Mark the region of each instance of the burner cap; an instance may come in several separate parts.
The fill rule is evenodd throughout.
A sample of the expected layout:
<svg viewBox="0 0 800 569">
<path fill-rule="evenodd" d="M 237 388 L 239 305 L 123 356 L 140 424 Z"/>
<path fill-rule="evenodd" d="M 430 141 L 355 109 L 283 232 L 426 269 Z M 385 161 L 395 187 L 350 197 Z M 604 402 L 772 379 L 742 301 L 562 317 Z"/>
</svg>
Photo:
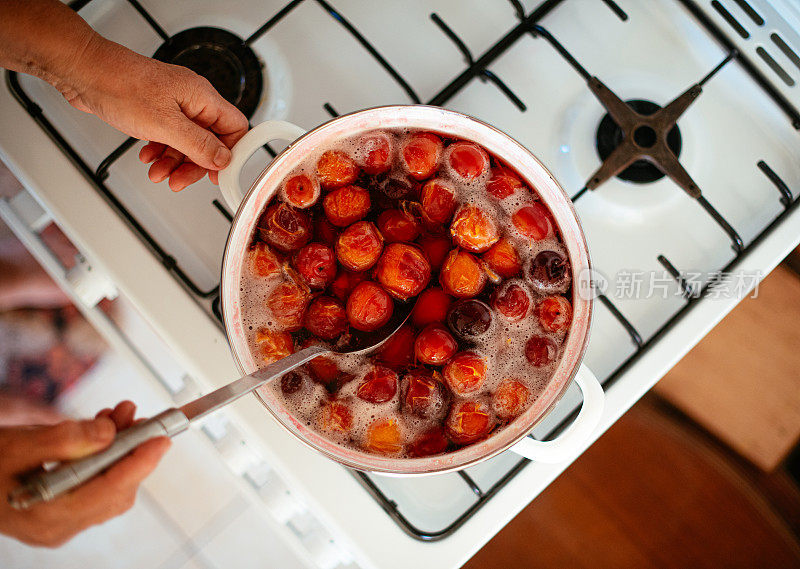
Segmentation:
<svg viewBox="0 0 800 569">
<path fill-rule="evenodd" d="M 263 86 L 262 67 L 253 50 L 240 38 L 232 33 L 222 29 L 209 27 L 197 27 L 182 31 L 173 36 L 158 48 L 153 57 L 158 60 L 187 67 L 209 80 L 216 90 L 227 100 L 239 108 L 247 118 L 251 118 L 259 102 Z"/>
<path fill-rule="evenodd" d="M 596 145 L 601 161 L 604 161 L 623 140 L 623 131 L 607 113 L 600 122 L 596 136 Z M 644 160 L 638 160 L 616 176 L 621 179 L 638 183 L 647 183 L 656 181 L 664 177 L 663 173 L 654 165 Z M 639 145 L 645 148 L 653 146 L 656 141 L 657 133 L 652 128 L 644 126 L 634 130 L 634 138 Z M 644 100 L 629 100 L 625 102 L 638 113 L 642 115 L 651 115 L 660 110 L 660 106 L 650 101 Z M 676 124 L 667 135 L 667 142 L 668 146 L 676 156 L 680 156 L 682 141 L 679 128 Z"/>
</svg>

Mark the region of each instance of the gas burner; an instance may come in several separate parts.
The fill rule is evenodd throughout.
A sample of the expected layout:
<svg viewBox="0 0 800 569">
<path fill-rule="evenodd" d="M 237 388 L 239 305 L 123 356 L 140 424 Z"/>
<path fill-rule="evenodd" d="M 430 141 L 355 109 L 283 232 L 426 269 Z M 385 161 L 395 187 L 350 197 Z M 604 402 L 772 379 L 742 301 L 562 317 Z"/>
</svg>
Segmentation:
<svg viewBox="0 0 800 569">
<path fill-rule="evenodd" d="M 644 161 L 663 174 L 668 176 L 692 198 L 703 200 L 700 189 L 680 163 L 676 152 L 669 144 L 669 137 L 676 128 L 676 122 L 702 92 L 703 85 L 738 55 L 735 50 L 730 51 L 726 58 L 702 79 L 661 109 L 647 101 L 642 101 L 644 112 L 639 111 L 621 99 L 599 79 L 582 66 L 552 34 L 541 25 L 533 25 L 529 31 L 536 37 L 543 37 L 584 78 L 589 89 L 606 109 L 608 114 L 622 134 L 622 138 L 603 160 L 602 164 L 573 199 L 578 199 L 586 190 L 594 190 L 611 178 L 618 175 L 636 163 Z M 718 212 L 711 213 L 734 240 L 736 249 L 741 250 L 741 241 L 720 217 Z M 653 169 L 646 169 L 642 175 L 647 175 L 646 181 L 652 181 Z M 598 151 L 600 151 L 600 132 L 603 128 L 602 122 L 598 130 Z M 617 137 L 610 131 L 609 137 L 612 142 Z M 708 209 L 705 202 L 701 201 L 704 208 Z"/>
<path fill-rule="evenodd" d="M 663 108 L 648 101 L 631 100 L 636 106 L 622 100 L 599 79 L 592 75 L 570 56 L 568 61 L 586 80 L 589 88 L 598 100 L 608 111 L 607 115 L 623 136 L 606 156 L 602 156 L 600 135 L 603 128 L 602 120 L 598 132 L 598 150 L 603 161 L 600 167 L 589 179 L 585 185 L 585 190 L 593 190 L 615 175 L 630 174 L 629 169 L 648 177 L 644 181 L 653 181 L 654 170 L 668 176 L 691 197 L 697 199 L 734 240 L 734 249 L 741 250 L 741 240 L 735 232 L 703 198 L 700 189 L 678 160 L 680 149 L 680 137 L 676 122 L 703 91 L 703 86 L 738 54 L 732 50 L 714 69 Z M 539 26 L 536 32 L 565 53 L 569 53 L 545 30 Z M 643 161 L 652 168 L 637 167 Z"/>
<path fill-rule="evenodd" d="M 153 57 L 159 60 L 189 68 L 209 80 L 216 90 L 227 100 L 239 108 L 250 119 L 255 111 L 260 99 L 263 87 L 262 70 L 261 63 L 253 51 L 241 38 L 230 32 L 222 29 L 209 27 L 197 27 L 182 31 L 171 37 L 157 49 Z"/>
<path fill-rule="evenodd" d="M 669 143 L 670 134 L 677 130 L 676 121 L 702 93 L 703 85 L 737 55 L 732 51 L 723 61 L 702 79 L 664 107 L 655 109 L 651 114 L 643 114 L 621 99 L 596 77 L 591 75 L 574 60 L 572 64 L 586 77 L 588 87 L 603 106 L 624 135 L 622 140 L 603 161 L 600 167 L 589 179 L 579 194 L 594 189 L 638 162 L 644 161 L 666 175 L 699 204 L 730 237 L 734 251 L 738 254 L 744 249 L 744 242 L 739 234 L 702 194 L 700 189 L 678 159 L 678 152 Z M 551 35 L 551 43 L 555 41 Z"/>
<path fill-rule="evenodd" d="M 624 140 L 625 134 L 622 129 L 607 112 L 599 124 L 596 136 L 597 151 L 601 161 L 605 161 Z M 640 183 L 647 183 L 659 180 L 666 175 L 648 160 L 637 160 L 617 175 L 619 179 Z M 649 126 L 643 126 L 633 132 L 634 142 L 645 149 L 656 145 L 658 133 Z M 638 99 L 625 101 L 627 105 L 635 112 L 644 116 L 651 116 L 662 108 L 658 105 L 650 101 Z M 666 139 L 667 145 L 676 157 L 680 157 L 682 146 L 682 140 L 679 128 L 676 124 L 667 134 Z"/>
<path fill-rule="evenodd" d="M 702 82 L 693 85 L 686 91 L 663 108 L 643 100 L 638 106 L 646 111 L 641 112 L 622 100 L 596 77 L 589 77 L 588 86 L 606 109 L 614 124 L 621 132 L 622 138 L 603 160 L 601 166 L 588 180 L 585 187 L 590 190 L 595 189 L 613 176 L 618 175 L 630 167 L 634 167 L 634 171 L 650 177 L 642 181 L 652 181 L 653 170 L 669 177 L 693 198 L 699 198 L 701 194 L 700 189 L 680 163 L 676 151 L 668 142 L 670 134 L 675 139 L 676 123 L 678 119 L 702 92 Z M 640 161 L 651 167 L 643 169 L 636 166 Z M 598 151 L 600 152 L 600 133 L 602 126 L 602 121 L 598 131 Z"/>
</svg>

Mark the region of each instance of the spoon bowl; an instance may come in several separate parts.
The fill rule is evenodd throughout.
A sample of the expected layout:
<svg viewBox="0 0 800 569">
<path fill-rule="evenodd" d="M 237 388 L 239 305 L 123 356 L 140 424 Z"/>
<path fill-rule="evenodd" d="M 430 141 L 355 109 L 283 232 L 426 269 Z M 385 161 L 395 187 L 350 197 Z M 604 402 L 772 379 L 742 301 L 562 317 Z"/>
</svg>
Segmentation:
<svg viewBox="0 0 800 569">
<path fill-rule="evenodd" d="M 339 354 L 353 354 L 366 355 L 376 350 L 392 337 L 408 320 L 414 307 L 414 302 L 403 302 L 395 301 L 392 315 L 386 324 L 373 331 L 366 332 L 353 329 L 348 340 L 339 347 L 335 345 L 329 351 Z"/>
</svg>

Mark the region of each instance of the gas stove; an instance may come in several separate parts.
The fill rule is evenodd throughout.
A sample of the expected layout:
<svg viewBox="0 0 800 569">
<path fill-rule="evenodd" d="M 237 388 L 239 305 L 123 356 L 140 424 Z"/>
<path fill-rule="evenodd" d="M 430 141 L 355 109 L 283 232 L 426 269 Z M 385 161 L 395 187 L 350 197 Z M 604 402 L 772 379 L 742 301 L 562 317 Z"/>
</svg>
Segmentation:
<svg viewBox="0 0 800 569">
<path fill-rule="evenodd" d="M 254 123 L 281 118 L 309 128 L 340 114 L 382 104 L 427 103 L 465 112 L 500 128 L 533 150 L 574 199 L 593 258 L 597 307 L 585 363 L 602 381 L 609 402 L 600 435 L 773 268 L 800 238 L 796 195 L 800 186 L 800 33 L 800 8 L 786 0 L 654 0 L 647 2 L 596 0 L 409 2 L 379 6 L 354 0 L 295 0 L 289 3 L 239 2 L 235 8 L 206 0 L 169 2 L 85 0 L 72 5 L 100 33 L 146 55 L 187 66 L 204 75 Z M 24 115 L 38 153 L 69 171 L 86 202 L 77 208 L 36 169 L 40 166 L 0 134 L 3 155 L 42 204 L 86 250 L 86 257 L 137 305 L 204 390 L 220 383 L 234 369 L 227 353 L 217 305 L 220 265 L 231 217 L 214 186 L 205 180 L 176 195 L 149 182 L 136 154 L 142 144 L 69 107 L 52 88 L 33 78 L 9 74 L 7 84 L 16 101 L 2 97 L 2 121 Z M 313 473 L 298 470 L 321 461 L 286 442 L 253 401 L 233 417 L 283 470 L 287 483 L 312 502 L 363 564 L 391 567 L 418 560 L 429 566 L 453 566 L 463 561 L 566 467 L 534 464 L 506 455 L 461 473 L 407 481 L 349 472 L 330 464 L 317 468 L 339 479 L 358 506 L 344 513 L 342 499 L 323 495 Z M 575 388 L 533 434 L 548 437 L 568 420 L 581 398 Z M 244 175 L 254 178 L 281 147 L 268 145 L 248 162 Z M 366 536 L 401 542 L 407 553 L 388 560 Z M 159 274 L 152 282 L 142 283 L 145 266 Z M 378 529 L 366 530 L 362 520 L 371 519 Z M 97 219 L 110 227 L 98 232 Z"/>
</svg>

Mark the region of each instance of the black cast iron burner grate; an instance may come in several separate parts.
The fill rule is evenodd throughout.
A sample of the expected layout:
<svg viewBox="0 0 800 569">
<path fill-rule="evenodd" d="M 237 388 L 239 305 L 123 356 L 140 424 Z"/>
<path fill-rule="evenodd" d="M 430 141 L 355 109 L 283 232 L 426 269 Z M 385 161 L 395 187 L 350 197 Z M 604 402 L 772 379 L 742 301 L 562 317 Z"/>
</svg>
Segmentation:
<svg viewBox="0 0 800 569">
<path fill-rule="evenodd" d="M 476 59 L 462 40 L 436 13 L 431 14 L 431 19 L 461 52 L 466 63 L 466 68 L 426 103 L 443 107 L 474 78 L 493 84 L 523 113 L 528 106 L 490 68 L 493 62 L 525 35 L 544 39 L 582 76 L 603 105 L 607 107 L 613 120 L 619 119 L 619 111 L 632 110 L 645 115 L 652 114 L 645 104 L 633 101 L 629 107 L 593 76 L 539 23 L 555 7 L 572 0 L 546 0 L 527 15 L 519 0 L 507 0 L 520 22 Z M 212 300 L 212 311 L 220 321 L 218 286 L 208 290 L 201 290 L 181 268 L 176 259 L 158 243 L 125 207 L 106 184 L 109 168 L 136 143 L 136 139 L 129 139 L 106 157 L 93 171 L 45 116 L 41 109 L 22 89 L 16 73 L 10 72 L 6 74 L 8 88 L 28 112 L 159 258 L 165 267 L 197 297 Z M 509 468 L 497 482 L 484 489 L 464 471 L 457 474 L 475 496 L 473 503 L 453 516 L 450 522 L 439 528 L 421 529 L 412 524 L 394 500 L 380 489 L 366 473 L 352 472 L 387 513 L 409 535 L 422 541 L 436 541 L 450 536 L 530 462 L 522 458 Z M 682 318 L 706 295 L 714 283 L 709 281 L 700 291 L 690 288 L 681 273 L 664 255 L 657 255 L 658 260 L 672 276 L 684 292 L 685 304 L 646 341 L 610 298 L 603 294 L 596 296 L 627 333 L 636 350 L 602 381 L 605 391 L 635 362 Z M 720 272 L 730 271 L 786 217 L 799 203 L 783 180 L 762 159 L 756 165 L 775 187 L 785 211 L 773 219 L 746 247 L 732 227 L 704 198 L 688 174 L 676 183 L 695 198 L 731 239 L 736 256 Z M 690 86 L 684 96 L 690 101 L 701 93 L 697 90 L 723 66 L 734 60 L 766 92 L 795 128 L 800 130 L 800 116 L 792 106 L 766 79 L 752 62 L 735 50 L 732 41 L 690 0 L 674 0 L 686 8 L 697 20 L 729 53 L 728 57 L 695 86 Z M 422 102 L 413 88 L 348 20 L 325 0 L 292 0 L 246 39 L 237 41 L 243 50 L 266 33 L 302 2 L 315 2 L 346 30 L 372 56 L 407 95 L 411 103 Z M 572 198 L 577 201 L 588 189 L 596 189 L 606 179 L 624 172 L 632 162 L 621 167 L 617 164 L 593 176 Z M 180 39 L 181 33 L 171 37 L 136 0 L 127 0 L 167 45 Z M 613 123 L 599 129 L 609 129 L 607 147 L 599 149 L 601 161 L 608 160 L 620 145 Z M 666 144 L 679 166 L 680 139 L 676 127 L 666 130 Z M 643 131 L 638 133 L 638 148 L 652 148 L 661 133 L 650 125 L 655 132 Z M 596 0 L 604 3 L 621 21 L 628 21 L 628 16 L 614 0 Z M 233 216 L 217 199 L 210 204 L 230 222 Z M 77 11 L 94 0 L 77 0 L 70 5 Z M 332 116 L 338 115 L 329 101 L 321 105 Z M 571 422 L 571 415 L 549 435 L 554 435 Z M 227 60 L 228 71 L 238 69 L 237 64 Z M 666 168 L 656 166 L 658 173 L 670 175 Z M 274 150 L 265 145 L 266 150 L 274 156 Z M 642 176 L 653 177 L 652 169 Z M 678 170 L 672 169 L 672 178 Z"/>
</svg>

